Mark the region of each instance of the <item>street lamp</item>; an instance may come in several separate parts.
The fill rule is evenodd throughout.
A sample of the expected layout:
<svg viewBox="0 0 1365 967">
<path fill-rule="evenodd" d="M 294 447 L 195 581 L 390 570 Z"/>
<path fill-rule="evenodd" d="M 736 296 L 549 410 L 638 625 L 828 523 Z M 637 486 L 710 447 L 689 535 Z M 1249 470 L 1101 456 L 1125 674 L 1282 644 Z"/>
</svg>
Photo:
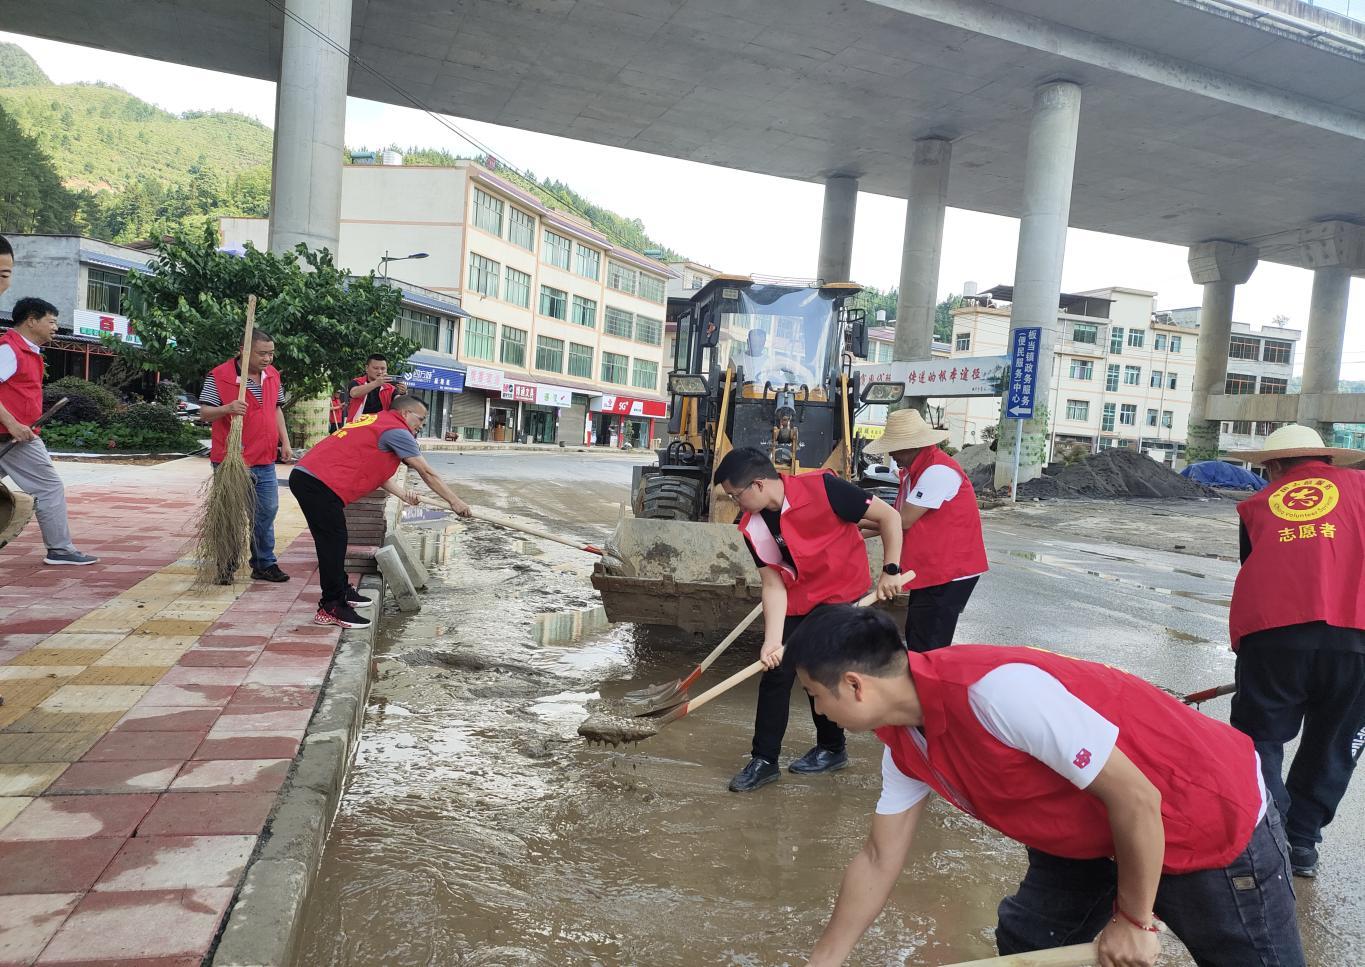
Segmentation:
<svg viewBox="0 0 1365 967">
<path fill-rule="evenodd" d="M 382 271 L 382 277 L 386 285 L 388 280 L 387 269 L 388 263 L 396 261 L 424 259 L 429 258 L 428 253 L 424 252 L 413 253 L 407 256 L 394 257 L 389 255 L 387 249 L 384 255 L 380 260 L 375 271 Z"/>
</svg>

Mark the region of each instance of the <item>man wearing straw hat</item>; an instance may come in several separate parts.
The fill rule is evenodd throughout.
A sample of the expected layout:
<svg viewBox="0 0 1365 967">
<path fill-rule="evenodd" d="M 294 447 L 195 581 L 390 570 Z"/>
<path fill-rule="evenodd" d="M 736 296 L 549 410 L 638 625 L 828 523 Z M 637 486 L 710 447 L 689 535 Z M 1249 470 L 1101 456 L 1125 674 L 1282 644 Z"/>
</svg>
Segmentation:
<svg viewBox="0 0 1365 967">
<path fill-rule="evenodd" d="M 898 567 L 915 575 L 906 586 L 909 591 L 905 636 L 908 648 L 922 652 L 951 645 L 957 622 L 981 575 L 988 570 L 980 515 L 973 486 L 958 463 L 938 446 L 949 437 L 948 431 L 931 428 L 916 409 L 902 409 L 890 413 L 883 435 L 867 445 L 865 452 L 874 456 L 889 456 L 900 469 L 900 485 L 895 505 L 905 531 Z"/>
<path fill-rule="evenodd" d="M 1230 638 L 1236 656 L 1236 690 L 1232 702 L 1231 723 L 1254 739 L 1267 787 L 1284 819 L 1294 874 L 1306 877 L 1316 876 L 1322 829 L 1331 822 L 1365 744 L 1365 596 L 1361 584 L 1365 565 L 1365 473 L 1345 467 L 1365 461 L 1365 452 L 1325 446 L 1315 430 L 1291 423 L 1271 433 L 1262 449 L 1228 454 L 1266 468 L 1270 484 L 1239 504 L 1242 567 L 1236 580 L 1230 611 Z M 1283 744 L 1299 733 L 1303 735 L 1286 780 L 1283 776 Z"/>
</svg>

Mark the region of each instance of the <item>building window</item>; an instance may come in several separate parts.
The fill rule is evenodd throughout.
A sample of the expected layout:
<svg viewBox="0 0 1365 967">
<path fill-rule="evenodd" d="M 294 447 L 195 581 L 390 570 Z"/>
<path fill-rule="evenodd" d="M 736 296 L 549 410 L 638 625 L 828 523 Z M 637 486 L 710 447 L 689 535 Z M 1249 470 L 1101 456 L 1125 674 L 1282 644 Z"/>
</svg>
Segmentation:
<svg viewBox="0 0 1365 967">
<path fill-rule="evenodd" d="M 521 367 L 525 367 L 527 336 L 527 331 L 504 325 L 501 332 L 500 361 L 505 364 Z"/>
<path fill-rule="evenodd" d="M 634 339 L 639 342 L 651 345 L 661 345 L 663 325 L 661 320 L 651 319 L 641 315 L 636 317 Z"/>
<path fill-rule="evenodd" d="M 500 263 L 471 252 L 470 259 L 470 280 L 469 288 L 473 291 L 486 296 L 497 298 L 499 293 L 499 277 L 501 269 Z"/>
<path fill-rule="evenodd" d="M 508 265 L 505 270 L 505 296 L 507 301 L 524 308 L 529 308 L 529 302 L 531 286 L 531 276 Z"/>
<path fill-rule="evenodd" d="M 1167 337 L 1165 333 L 1158 333 L 1154 335 L 1154 351 L 1161 352 L 1166 349 Z"/>
<path fill-rule="evenodd" d="M 1097 343 L 1098 333 L 1098 325 L 1090 323 L 1075 322 L 1073 328 L 1073 333 L 1072 338 L 1074 342 L 1090 344 L 1092 345 Z"/>
<path fill-rule="evenodd" d="M 1255 426 L 1255 431 L 1257 435 L 1264 436 L 1268 435 L 1282 426 L 1284 424 L 1273 422 L 1258 422 Z"/>
<path fill-rule="evenodd" d="M 1169 351 L 1177 354 L 1181 352 L 1181 337 L 1176 335 L 1171 335 L 1169 342 Z"/>
<path fill-rule="evenodd" d="M 1070 363 L 1070 378 L 1080 380 L 1089 380 L 1093 378 L 1093 362 L 1088 360 L 1072 359 Z"/>
<path fill-rule="evenodd" d="M 1165 375 L 1162 371 L 1153 370 L 1151 374 L 1149 385 L 1152 388 L 1161 388 Z"/>
<path fill-rule="evenodd" d="M 1140 380 L 1141 370 L 1140 366 L 1124 366 L 1123 382 L 1127 385 L 1140 385 Z"/>
<path fill-rule="evenodd" d="M 475 187 L 474 192 L 474 220 L 476 227 L 501 238 L 502 232 L 504 204 L 502 200 Z"/>
<path fill-rule="evenodd" d="M 543 244 L 542 257 L 544 261 L 551 265 L 567 270 L 570 265 L 570 258 L 572 243 L 570 239 L 546 229 L 543 234 Z"/>
<path fill-rule="evenodd" d="M 1224 392 L 1228 395 L 1237 395 L 1252 394 L 1256 392 L 1256 376 L 1248 374 L 1227 373 Z"/>
<path fill-rule="evenodd" d="M 1119 364 L 1108 364 L 1106 372 L 1105 390 L 1109 392 L 1117 391 L 1119 385 L 1120 369 Z"/>
<path fill-rule="evenodd" d="M 1121 354 L 1123 347 L 1124 328 L 1120 327 L 1112 327 L 1110 333 L 1110 343 L 1109 352 L 1112 354 Z"/>
<path fill-rule="evenodd" d="M 1116 405 L 1112 403 L 1105 403 L 1102 410 L 1101 429 L 1102 432 L 1112 432 L 1115 428 L 1115 419 Z"/>
<path fill-rule="evenodd" d="M 129 294 L 126 274 L 92 268 L 88 270 L 88 278 L 85 308 L 96 312 L 119 315 L 127 314 Z"/>
<path fill-rule="evenodd" d="M 634 315 L 607 305 L 604 316 L 604 330 L 606 334 L 627 339 L 632 338 L 634 323 Z"/>
<path fill-rule="evenodd" d="M 872 349 L 873 357 L 869 362 L 878 363 L 884 363 L 893 361 L 894 347 L 893 342 L 877 341 L 872 344 Z"/>
<path fill-rule="evenodd" d="M 1137 418 L 1137 404 L 1121 404 L 1119 408 L 1119 421 L 1121 425 L 1130 426 L 1135 426 Z"/>
<path fill-rule="evenodd" d="M 1173 427 L 1173 411 L 1163 409 L 1161 417 L 1161 427 L 1169 429 Z"/>
<path fill-rule="evenodd" d="M 1068 399 L 1066 403 L 1066 417 L 1068 420 L 1085 422 L 1089 417 L 1089 401 Z"/>
<path fill-rule="evenodd" d="M 398 333 L 420 344 L 423 348 L 440 352 L 441 322 L 440 317 L 400 306 L 393 326 Z"/>
<path fill-rule="evenodd" d="M 576 247 L 576 270 L 577 274 L 597 281 L 600 276 L 601 253 L 578 243 Z"/>
<path fill-rule="evenodd" d="M 563 371 L 564 340 L 538 335 L 536 343 L 536 369 L 546 371 L 558 373 Z"/>
<path fill-rule="evenodd" d="M 575 295 L 573 299 L 573 305 L 571 321 L 576 324 L 588 328 L 595 328 L 596 322 L 597 305 L 596 301 Z"/>
<path fill-rule="evenodd" d="M 1177 389 L 1178 375 L 1173 371 L 1168 373 L 1168 381 L 1167 383 L 1168 389 L 1173 390 Z"/>
<path fill-rule="evenodd" d="M 1287 393 L 1287 379 L 1266 376 L 1262 376 L 1260 380 L 1259 394 L 1282 395 Z"/>
<path fill-rule="evenodd" d="M 608 260 L 607 287 L 633 295 L 637 292 L 639 273 L 635 270 Z"/>
<path fill-rule="evenodd" d="M 511 243 L 530 251 L 534 251 L 535 229 L 535 220 L 533 216 L 512 206 L 510 213 L 508 238 Z"/>
<path fill-rule="evenodd" d="M 1294 348 L 1293 343 L 1279 340 L 1265 340 L 1262 358 L 1264 362 L 1287 364 L 1291 363 Z"/>
<path fill-rule="evenodd" d="M 1127 345 L 1133 348 L 1142 348 L 1144 344 L 1145 334 L 1144 330 L 1136 328 L 1128 330 L 1128 334 Z"/>
<path fill-rule="evenodd" d="M 542 285 L 540 291 L 539 313 L 544 316 L 562 320 L 566 319 L 567 307 L 567 293 L 563 290 L 544 285 Z"/>
<path fill-rule="evenodd" d="M 1146 412 L 1146 425 L 1150 427 L 1156 427 L 1158 419 L 1158 410 L 1149 407 Z"/>
<path fill-rule="evenodd" d="M 1260 358 L 1261 345 L 1259 340 L 1242 336 L 1233 335 L 1230 340 L 1229 353 L 1229 359 L 1256 360 Z"/>
<path fill-rule="evenodd" d="M 954 347 L 955 351 L 969 351 L 971 343 L 971 334 L 968 332 L 956 333 Z"/>
<path fill-rule="evenodd" d="M 594 350 L 592 346 L 574 343 L 570 342 L 569 346 L 568 365 L 568 375 L 592 379 L 592 365 Z"/>
<path fill-rule="evenodd" d="M 631 383 L 633 387 L 650 390 L 652 392 L 657 390 L 658 380 L 658 362 L 634 358 L 633 365 Z"/>
<path fill-rule="evenodd" d="M 603 382 L 621 385 L 627 384 L 629 356 L 604 351 L 602 357 L 601 378 Z"/>
<path fill-rule="evenodd" d="M 1251 421 L 1233 421 L 1231 424 L 1231 432 L 1235 434 L 1242 434 L 1244 435 L 1251 434 L 1253 425 Z"/>
<path fill-rule="evenodd" d="M 641 272 L 638 281 L 638 293 L 639 297 L 648 301 L 658 303 L 665 302 L 666 287 L 664 281 Z"/>
<path fill-rule="evenodd" d="M 496 330 L 496 324 L 490 321 L 470 317 L 464 324 L 464 356 L 469 359 L 493 361 Z"/>
</svg>

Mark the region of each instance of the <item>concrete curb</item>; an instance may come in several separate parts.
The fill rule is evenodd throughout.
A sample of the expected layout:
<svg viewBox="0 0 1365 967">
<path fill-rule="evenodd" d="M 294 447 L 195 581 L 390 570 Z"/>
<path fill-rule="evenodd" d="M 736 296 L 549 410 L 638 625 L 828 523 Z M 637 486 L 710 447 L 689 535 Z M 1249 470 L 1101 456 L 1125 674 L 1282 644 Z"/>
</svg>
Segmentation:
<svg viewBox="0 0 1365 967">
<path fill-rule="evenodd" d="M 370 681 L 370 666 L 384 593 L 383 581 L 377 576 L 364 576 L 359 587 L 376 597 L 375 620 L 369 628 L 344 630 L 307 732 L 220 932 L 217 945 L 209 961 L 214 967 L 281 967 L 295 962 L 304 904 L 319 869 L 329 828 L 336 814 L 365 715 Z"/>
<path fill-rule="evenodd" d="M 653 451 L 641 448 L 630 450 L 623 450 L 605 447 L 585 446 L 560 446 L 556 444 L 526 444 L 506 443 L 450 442 L 424 438 L 418 440 L 422 452 L 462 452 L 475 453 L 479 452 L 502 453 L 588 453 L 604 456 L 637 456 L 647 454 L 653 457 Z"/>
</svg>

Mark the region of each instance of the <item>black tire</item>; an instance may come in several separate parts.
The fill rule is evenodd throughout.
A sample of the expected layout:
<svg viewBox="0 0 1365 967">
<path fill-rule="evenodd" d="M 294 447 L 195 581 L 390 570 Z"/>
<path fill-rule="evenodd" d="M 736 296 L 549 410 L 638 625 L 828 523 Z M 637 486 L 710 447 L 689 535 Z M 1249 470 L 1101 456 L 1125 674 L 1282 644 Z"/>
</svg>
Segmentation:
<svg viewBox="0 0 1365 967">
<path fill-rule="evenodd" d="M 695 521 L 700 514 L 702 489 L 700 481 L 694 478 L 660 474 L 650 474 L 644 477 L 641 510 L 640 516 L 645 519 Z"/>
</svg>

